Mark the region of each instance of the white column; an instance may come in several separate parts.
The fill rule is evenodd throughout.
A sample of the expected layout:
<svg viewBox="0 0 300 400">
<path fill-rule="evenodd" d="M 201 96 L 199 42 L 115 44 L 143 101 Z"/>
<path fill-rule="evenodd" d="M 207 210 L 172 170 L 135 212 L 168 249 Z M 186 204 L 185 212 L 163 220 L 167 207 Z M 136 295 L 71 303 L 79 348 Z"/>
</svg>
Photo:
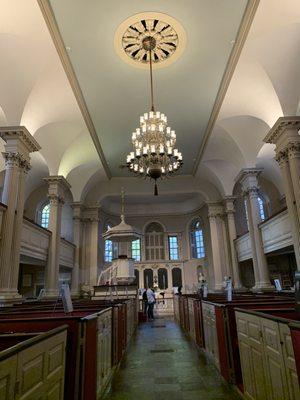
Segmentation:
<svg viewBox="0 0 300 400">
<path fill-rule="evenodd" d="M 224 199 L 226 218 L 227 216 L 227 222 L 229 239 L 230 249 L 230 259 L 231 263 L 232 275 L 234 287 L 236 289 L 243 288 L 241 283 L 239 267 L 234 241 L 237 237 L 236 233 L 236 229 L 234 216 L 235 210 L 234 205 L 235 197 L 228 196 Z"/>
<path fill-rule="evenodd" d="M 83 231 L 82 224 L 82 214 L 83 204 L 80 202 L 75 202 L 72 204 L 73 212 L 73 222 L 74 220 L 73 228 L 73 241 L 76 247 L 75 252 L 75 258 L 72 272 L 71 295 L 75 296 L 79 295 L 79 273 L 81 257 L 82 241 L 82 235 Z M 83 283 L 85 282 L 80 282 Z"/>
<path fill-rule="evenodd" d="M 271 143 L 276 145 L 276 160 L 278 161 L 282 174 L 285 191 L 287 206 L 291 224 L 294 249 L 296 258 L 297 268 L 300 271 L 300 178 L 300 137 L 299 133 L 300 125 L 300 116 L 289 116 L 279 118 L 270 131 L 264 140 L 267 143 Z"/>
<path fill-rule="evenodd" d="M 270 282 L 269 273 L 266 256 L 264 252 L 263 244 L 259 224 L 261 222 L 259 210 L 258 195 L 259 186 L 258 185 L 258 177 L 262 170 L 254 168 L 248 168 L 242 170 L 238 177 L 238 179 L 242 185 L 246 200 L 248 219 L 248 224 L 251 243 L 253 260 L 253 264 L 255 280 L 255 285 L 253 290 L 273 290 L 274 288 Z"/>
<path fill-rule="evenodd" d="M 221 290 L 223 287 L 223 282 L 224 278 L 223 274 L 224 272 L 222 266 L 222 252 L 221 248 L 222 244 L 219 235 L 219 230 L 220 226 L 219 221 L 220 214 L 222 214 L 222 207 L 216 204 L 210 203 L 212 204 L 208 204 L 208 214 L 210 226 L 211 243 L 212 253 L 212 259 L 215 283 L 214 288 L 216 290 Z"/>
<path fill-rule="evenodd" d="M 21 234 L 23 223 L 24 195 L 24 181 L 26 173 L 30 166 L 30 153 L 40 150 L 40 146 L 30 134 L 25 127 L 0 127 L 0 136 L 5 142 L 5 151 L 3 155 L 5 159 L 5 176 L 2 197 L 2 202 L 7 205 L 3 218 L 2 229 L 2 236 L 0 244 L 0 301 L 12 301 L 20 297 L 17 291 L 19 272 Z"/>
<path fill-rule="evenodd" d="M 51 232 L 50 244 L 45 276 L 45 284 L 46 296 L 50 298 L 59 296 L 59 269 L 60 253 L 61 231 L 62 208 L 64 203 L 65 191 L 70 189 L 70 185 L 63 176 L 51 176 L 43 179 L 48 183 L 48 196 L 50 203 L 50 211 L 48 228 Z"/>
<path fill-rule="evenodd" d="M 22 233 L 23 221 L 24 208 L 25 196 L 25 182 L 27 174 L 30 169 L 30 165 L 28 161 L 23 160 L 20 165 L 19 179 L 18 186 L 19 186 L 17 202 L 16 212 L 14 224 L 14 230 L 12 244 L 12 250 L 11 265 L 12 265 L 10 285 L 13 291 L 13 292 L 17 293 L 19 275 L 20 257 L 21 237 Z M 17 251 L 13 250 L 15 249 L 20 249 Z"/>
<path fill-rule="evenodd" d="M 88 275 L 87 282 L 91 290 L 93 290 L 93 287 L 97 285 L 98 277 L 99 273 L 98 269 L 99 261 L 99 224 L 100 218 L 99 216 L 100 212 L 100 208 L 99 204 L 94 206 L 90 206 L 85 208 L 84 213 L 84 218 L 87 223 L 88 227 L 89 234 L 86 243 L 87 249 L 87 266 L 89 271 L 87 275 Z"/>
</svg>

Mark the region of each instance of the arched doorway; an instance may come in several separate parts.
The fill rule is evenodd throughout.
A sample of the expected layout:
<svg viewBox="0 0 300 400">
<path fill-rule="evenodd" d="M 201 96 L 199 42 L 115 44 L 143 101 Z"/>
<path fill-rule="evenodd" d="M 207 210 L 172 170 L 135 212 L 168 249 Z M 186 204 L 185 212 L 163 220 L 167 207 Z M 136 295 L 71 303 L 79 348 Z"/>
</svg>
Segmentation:
<svg viewBox="0 0 300 400">
<path fill-rule="evenodd" d="M 172 271 L 172 283 L 173 287 L 177 287 L 182 286 L 182 272 L 180 268 L 173 268 Z"/>
<path fill-rule="evenodd" d="M 163 268 L 159 268 L 158 271 L 158 284 L 160 289 L 164 289 L 163 290 L 168 288 L 168 276 L 167 269 Z"/>
<path fill-rule="evenodd" d="M 145 289 L 147 287 L 153 287 L 153 270 L 151 269 L 145 269 L 144 272 L 144 285 Z"/>
<path fill-rule="evenodd" d="M 138 269 L 134 269 L 135 280 L 134 283 L 135 284 L 139 287 L 139 271 Z"/>
</svg>

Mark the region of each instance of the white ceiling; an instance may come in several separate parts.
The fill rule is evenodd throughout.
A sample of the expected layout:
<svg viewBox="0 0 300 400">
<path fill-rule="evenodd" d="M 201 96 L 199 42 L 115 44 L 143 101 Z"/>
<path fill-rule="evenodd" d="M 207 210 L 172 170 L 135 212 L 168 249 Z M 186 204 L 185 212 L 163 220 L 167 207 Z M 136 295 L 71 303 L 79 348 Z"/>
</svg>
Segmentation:
<svg viewBox="0 0 300 400">
<path fill-rule="evenodd" d="M 116 52 L 114 46 L 115 31 L 122 22 L 133 14 L 149 11 L 166 13 L 179 21 L 187 32 L 187 43 L 185 51 L 177 61 L 165 68 L 158 69 L 154 72 L 156 105 L 159 110 L 167 115 L 169 123 L 177 132 L 178 145 L 184 156 L 183 174 L 192 173 L 193 168 L 227 63 L 248 0 L 192 0 L 188 2 L 175 0 L 164 1 L 152 0 L 151 5 L 145 0 L 94 1 L 78 0 L 50 0 L 51 5 L 61 34 L 95 127 L 110 170 L 113 176 L 119 176 L 125 173 L 118 168 L 124 161 L 124 157 L 130 150 L 131 133 L 138 125 L 140 115 L 149 110 L 149 92 L 148 71 L 136 68 L 123 61 Z"/>
<path fill-rule="evenodd" d="M 152 195 L 154 187 L 149 182 L 128 178 L 115 177 L 108 181 L 98 155 L 36 0 L 0 0 L 0 49 L 2 56 L 0 66 L 0 125 L 25 125 L 42 146 L 41 152 L 32 155 L 32 166 L 26 187 L 27 196 L 42 183 L 42 178 L 49 174 L 62 174 L 71 183 L 74 200 L 86 200 L 92 203 L 112 195 L 113 203 L 123 186 L 135 198 Z M 283 193 L 283 187 L 279 169 L 274 159 L 274 147 L 263 143 L 264 135 L 280 115 L 299 115 L 300 85 L 300 13 L 299 0 L 261 0 L 207 147 L 195 177 L 183 175 L 158 184 L 163 207 L 168 201 L 184 203 L 183 196 L 187 193 L 198 193 L 203 201 L 216 200 L 233 193 L 234 179 L 241 168 L 255 165 L 264 168 L 263 177 L 269 180 Z M 118 166 L 129 147 L 131 131 L 137 126 L 138 118 L 148 107 L 148 90 L 147 72 L 130 66 L 119 58 L 113 47 L 114 30 L 121 21 L 134 13 L 150 9 L 146 1 L 118 1 L 114 11 L 115 2 L 92 0 L 63 1 L 53 0 L 52 4 L 65 19 L 60 24 L 65 41 L 69 34 L 70 56 L 75 68 L 92 116 L 105 154 L 113 173 L 119 174 Z M 186 171 L 190 172 L 201 141 L 211 102 L 218 84 L 217 80 L 210 85 L 213 76 L 219 76 L 226 56 L 231 49 L 232 17 L 237 27 L 243 3 L 235 0 L 167 1 L 151 2 L 151 9 L 167 13 L 178 19 L 186 29 L 188 38 L 187 47 L 181 58 L 173 64 L 154 73 L 157 84 L 157 106 L 169 116 L 170 125 L 176 129 L 186 163 Z M 227 22 L 223 42 L 219 37 Z M 219 46 L 223 49 L 222 57 L 217 57 Z M 4 165 L 1 159 L 0 168 L 3 172 Z M 4 145 L 0 139 L 0 152 Z M 238 9 L 233 8 L 232 4 L 239 5 Z"/>
</svg>

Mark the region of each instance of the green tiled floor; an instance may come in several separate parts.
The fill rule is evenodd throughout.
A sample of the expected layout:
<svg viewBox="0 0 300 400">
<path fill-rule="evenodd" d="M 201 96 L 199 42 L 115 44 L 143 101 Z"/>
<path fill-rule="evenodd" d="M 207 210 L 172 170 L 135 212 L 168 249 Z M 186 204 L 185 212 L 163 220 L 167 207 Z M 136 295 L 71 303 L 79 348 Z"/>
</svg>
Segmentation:
<svg viewBox="0 0 300 400">
<path fill-rule="evenodd" d="M 215 368 L 211 365 L 207 364 L 204 357 L 200 356 L 175 322 L 171 320 L 158 319 L 153 322 L 148 322 L 140 325 L 132 341 L 120 368 L 113 381 L 105 400 L 208 400 L 237 400 L 241 398 L 227 385 L 223 382 Z"/>
</svg>

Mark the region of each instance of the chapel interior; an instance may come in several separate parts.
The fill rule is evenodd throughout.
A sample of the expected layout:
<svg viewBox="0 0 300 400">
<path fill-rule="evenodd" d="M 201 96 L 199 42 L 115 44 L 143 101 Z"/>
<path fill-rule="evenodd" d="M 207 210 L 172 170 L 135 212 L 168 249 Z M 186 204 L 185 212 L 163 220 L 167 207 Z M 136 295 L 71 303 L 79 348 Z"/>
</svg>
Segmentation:
<svg viewBox="0 0 300 400">
<path fill-rule="evenodd" d="M 147 400 L 159 398 L 177 400 L 300 400 L 300 4 L 298 0 L 74 0 L 0 0 L 0 400 L 28 399 L 77 400 Z"/>
</svg>

